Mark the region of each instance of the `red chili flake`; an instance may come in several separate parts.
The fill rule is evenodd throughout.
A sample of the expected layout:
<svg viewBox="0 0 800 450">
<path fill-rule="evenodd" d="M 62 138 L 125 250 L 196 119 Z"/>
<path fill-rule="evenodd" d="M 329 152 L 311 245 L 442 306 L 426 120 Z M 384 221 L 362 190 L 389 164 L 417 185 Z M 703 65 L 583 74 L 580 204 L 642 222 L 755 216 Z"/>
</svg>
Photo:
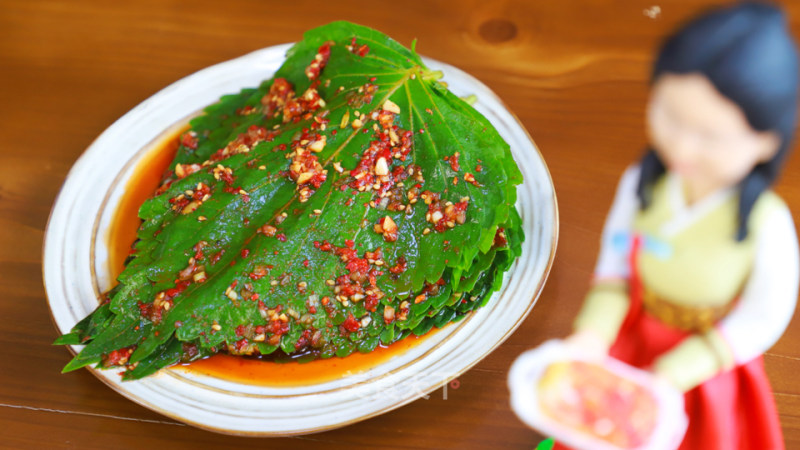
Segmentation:
<svg viewBox="0 0 800 450">
<path fill-rule="evenodd" d="M 407 270 L 407 263 L 406 259 L 402 256 L 399 256 L 395 265 L 389 269 L 391 273 L 395 274 L 399 274 L 402 273 Z"/>
<path fill-rule="evenodd" d="M 221 258 L 224 254 L 225 250 L 221 249 L 220 251 L 210 256 L 209 261 L 211 265 L 213 265 L 217 263 Z"/>
<path fill-rule="evenodd" d="M 240 337 L 244 336 L 246 329 L 244 325 L 238 325 L 235 330 L 235 334 Z"/>
<path fill-rule="evenodd" d="M 327 111 L 323 111 L 318 115 L 314 116 L 314 120 L 311 124 L 311 129 L 321 129 L 324 124 L 327 128 L 327 124 L 331 121 L 326 117 L 328 113 Z"/>
<path fill-rule="evenodd" d="M 328 61 L 330 56 L 330 43 L 327 42 L 320 46 L 314 59 L 305 70 L 306 76 L 311 80 L 315 80 L 319 77 L 320 71 L 324 68 Z"/>
<path fill-rule="evenodd" d="M 482 172 L 483 168 L 482 165 L 478 164 L 477 166 L 476 164 L 475 171 L 478 172 Z"/>
<path fill-rule="evenodd" d="M 419 132 L 419 134 L 424 134 L 425 132 L 425 130 L 424 129 L 420 129 Z"/>
<path fill-rule="evenodd" d="M 103 364 L 106 367 L 116 366 L 124 364 L 127 362 L 134 349 L 134 346 L 130 346 L 110 352 L 104 359 Z"/>
<path fill-rule="evenodd" d="M 457 152 L 449 158 L 449 162 L 452 170 L 456 172 L 460 170 L 459 160 L 459 156 L 460 156 L 459 152 Z"/>
<path fill-rule="evenodd" d="M 186 197 L 183 193 L 177 196 L 178 197 L 171 198 L 167 201 L 172 205 L 172 210 L 177 211 L 181 211 L 190 203 L 190 199 Z"/>
<path fill-rule="evenodd" d="M 236 261 L 235 259 L 231 261 L 230 264 L 231 267 L 235 266 Z"/>
<path fill-rule="evenodd" d="M 356 320 L 352 314 L 353 313 L 349 313 L 347 318 L 346 319 L 342 324 L 342 325 L 346 330 L 350 332 L 354 332 L 358 331 L 360 327 L 360 323 Z"/>
<path fill-rule="evenodd" d="M 257 112 L 256 108 L 250 105 L 247 105 L 247 106 L 240 108 L 237 109 L 236 112 L 237 115 L 248 115 Z"/>
<path fill-rule="evenodd" d="M 304 330 L 303 335 L 300 336 L 295 344 L 295 350 L 299 350 L 302 349 L 308 345 L 308 342 L 310 338 L 310 330 Z"/>
<path fill-rule="evenodd" d="M 360 45 L 360 46 L 356 44 L 356 39 L 354 36 L 351 41 L 351 44 L 347 46 L 347 49 L 354 54 L 363 57 L 367 55 L 369 51 L 368 45 L 364 44 Z"/>
<path fill-rule="evenodd" d="M 324 183 L 327 178 L 327 173 L 319 162 L 317 156 L 310 150 L 301 148 L 297 148 L 290 167 L 288 176 L 297 183 L 298 189 L 303 186 L 309 185 L 318 188 Z M 315 139 L 309 136 L 309 142 Z"/>
<path fill-rule="evenodd" d="M 188 280 L 184 281 L 176 280 L 176 287 L 169 289 L 165 291 L 165 299 L 170 300 L 175 297 L 181 293 L 191 284 Z"/>
<path fill-rule="evenodd" d="M 504 230 L 505 229 L 501 227 L 499 228 L 498 228 L 495 236 L 494 239 L 493 245 L 496 247 L 505 247 L 507 244 L 507 240 L 505 236 Z"/>
<path fill-rule="evenodd" d="M 366 309 L 371 312 L 375 311 L 379 301 L 378 297 L 375 295 L 369 295 L 365 297 L 364 302 L 365 309 Z"/>
<path fill-rule="evenodd" d="M 198 138 L 194 132 L 188 132 L 181 135 L 180 142 L 183 146 L 192 150 L 196 149 L 198 145 Z"/>
<path fill-rule="evenodd" d="M 375 94 L 378 89 L 379 88 L 375 85 L 368 82 L 356 90 L 349 91 L 346 95 L 348 105 L 354 108 L 359 108 L 364 105 L 372 102 Z M 365 132 L 371 131 L 369 127 L 364 127 Z"/>
<path fill-rule="evenodd" d="M 289 331 L 289 326 L 288 322 L 284 322 L 280 320 L 272 320 L 269 325 L 269 329 L 273 334 L 275 336 L 281 336 Z M 280 312 L 280 310 L 276 308 L 276 312 Z"/>
<path fill-rule="evenodd" d="M 234 347 L 237 352 L 241 352 L 245 350 L 248 346 L 248 342 L 246 338 L 243 338 L 235 343 Z"/>
<path fill-rule="evenodd" d="M 276 235 L 276 238 L 281 242 L 286 242 L 287 238 L 287 237 L 284 233 L 280 233 Z"/>
<path fill-rule="evenodd" d="M 366 273 L 369 269 L 369 262 L 365 259 L 359 258 L 355 258 L 347 263 L 346 269 L 352 273 Z"/>
<path fill-rule="evenodd" d="M 199 183 L 197 188 L 194 191 L 192 198 L 197 201 L 204 201 L 204 198 L 211 193 L 210 187 L 204 183 Z"/>
<path fill-rule="evenodd" d="M 307 259 L 305 259 L 302 263 L 304 267 L 308 268 L 310 264 L 310 261 Z"/>
<path fill-rule="evenodd" d="M 281 113 L 283 105 L 285 104 L 288 98 L 294 96 L 294 90 L 290 82 L 284 78 L 276 78 L 270 88 L 268 93 L 261 99 L 261 103 L 264 107 L 264 114 L 268 117 L 274 117 Z"/>
<path fill-rule="evenodd" d="M 220 177 L 224 182 L 230 186 L 233 182 L 234 180 L 234 176 L 229 172 L 225 170 L 219 172 L 220 176 Z"/>
<path fill-rule="evenodd" d="M 245 258 L 249 255 L 250 251 L 251 250 L 244 248 L 246 249 L 242 249 L 241 253 L 241 257 L 244 258 Z"/>
<path fill-rule="evenodd" d="M 202 252 L 203 248 L 204 248 L 208 245 L 205 241 L 201 241 L 196 244 L 191 248 L 195 251 L 194 258 L 195 260 L 200 261 L 204 260 L 205 258 L 204 254 Z"/>
<path fill-rule="evenodd" d="M 354 246 L 355 245 L 353 240 L 349 239 L 348 239 L 346 240 L 345 241 L 345 245 L 350 248 L 352 249 Z"/>
<path fill-rule="evenodd" d="M 475 178 L 473 174 L 468 172 L 464 176 L 464 180 L 467 182 L 472 184 L 477 187 L 482 187 L 482 186 Z"/>
</svg>

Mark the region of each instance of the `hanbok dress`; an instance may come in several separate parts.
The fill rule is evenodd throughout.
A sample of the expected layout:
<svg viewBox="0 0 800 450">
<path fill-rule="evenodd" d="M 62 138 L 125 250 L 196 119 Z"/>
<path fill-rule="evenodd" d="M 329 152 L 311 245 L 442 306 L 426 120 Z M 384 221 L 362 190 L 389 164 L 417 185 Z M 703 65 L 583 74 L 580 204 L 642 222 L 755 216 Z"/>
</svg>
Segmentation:
<svg viewBox="0 0 800 450">
<path fill-rule="evenodd" d="M 635 190 L 639 179 L 639 166 L 630 167 L 623 175 L 604 228 L 601 249 L 591 289 L 575 322 L 576 331 L 590 329 L 609 342 L 611 355 L 634 366 L 649 369 L 668 379 L 684 391 L 689 427 L 680 449 L 782 449 L 784 445 L 773 395 L 760 357 L 780 338 L 793 315 L 798 293 L 798 245 L 793 220 L 785 203 L 773 192 L 764 192 L 757 200 L 748 221 L 748 236 L 742 241 L 736 240 L 739 195 L 737 188 L 720 190 L 692 204 L 686 204 L 681 177 L 668 172 L 653 184 L 650 206 L 641 210 Z"/>
</svg>

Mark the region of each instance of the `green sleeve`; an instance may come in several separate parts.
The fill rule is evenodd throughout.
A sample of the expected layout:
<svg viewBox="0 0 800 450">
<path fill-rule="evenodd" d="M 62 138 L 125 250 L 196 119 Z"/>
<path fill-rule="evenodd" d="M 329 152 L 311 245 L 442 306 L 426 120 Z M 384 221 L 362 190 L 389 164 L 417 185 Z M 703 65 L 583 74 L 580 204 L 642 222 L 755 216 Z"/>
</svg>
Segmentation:
<svg viewBox="0 0 800 450">
<path fill-rule="evenodd" d="M 721 335 L 715 328 L 705 333 L 691 335 L 670 350 L 661 355 L 654 363 L 654 372 L 665 378 L 684 392 L 690 390 L 715 376 L 722 371 L 729 369 L 735 364 L 733 354 Z"/>
<path fill-rule="evenodd" d="M 574 332 L 590 330 L 602 337 L 609 346 L 615 341 L 620 328 L 627 313 L 630 305 L 626 280 L 615 280 L 601 281 L 594 284 L 587 295 L 583 305 L 574 323 Z"/>
</svg>

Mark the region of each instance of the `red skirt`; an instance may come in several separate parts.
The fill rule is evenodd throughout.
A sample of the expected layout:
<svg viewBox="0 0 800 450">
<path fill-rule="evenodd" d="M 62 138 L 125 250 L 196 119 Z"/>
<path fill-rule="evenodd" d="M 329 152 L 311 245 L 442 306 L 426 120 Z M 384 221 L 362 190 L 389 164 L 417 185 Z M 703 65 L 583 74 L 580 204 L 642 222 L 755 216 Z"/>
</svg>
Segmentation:
<svg viewBox="0 0 800 450">
<path fill-rule="evenodd" d="M 684 394 L 686 412 L 689 420 L 688 428 L 680 449 L 732 449 L 785 449 L 782 432 L 771 388 L 763 366 L 763 360 L 760 356 L 750 361 L 719 374 Z M 642 288 L 637 268 L 637 259 L 640 246 L 640 238 L 635 238 L 629 262 L 632 274 L 629 285 L 631 300 L 629 311 L 615 342 L 610 349 L 610 355 L 633 366 L 648 369 L 655 359 L 677 345 L 691 333 L 667 325 L 645 311 L 642 305 Z"/>
<path fill-rule="evenodd" d="M 686 412 L 689 420 L 687 432 L 679 448 L 683 450 L 732 450 L 736 449 L 781 450 L 785 448 L 781 429 L 772 391 L 763 366 L 763 359 L 759 356 L 751 361 L 719 374 L 684 394 Z M 668 351 L 691 334 L 667 325 L 646 312 L 642 305 L 642 288 L 638 272 L 637 260 L 641 245 L 641 237 L 635 237 L 629 259 L 631 274 L 629 285 L 631 299 L 629 311 L 615 342 L 610 349 L 610 355 L 635 367 L 649 369 L 657 357 Z M 559 444 L 555 448 L 565 448 Z"/>
<path fill-rule="evenodd" d="M 689 424 L 681 449 L 783 449 L 784 445 L 778 416 L 769 382 L 764 370 L 762 357 L 757 357 L 751 361 L 716 376 L 685 394 L 685 406 Z M 631 308 L 631 312 L 610 351 L 611 356 L 637 367 L 648 368 L 658 356 L 669 350 L 689 335 L 689 333 L 669 327 L 640 308 Z"/>
</svg>

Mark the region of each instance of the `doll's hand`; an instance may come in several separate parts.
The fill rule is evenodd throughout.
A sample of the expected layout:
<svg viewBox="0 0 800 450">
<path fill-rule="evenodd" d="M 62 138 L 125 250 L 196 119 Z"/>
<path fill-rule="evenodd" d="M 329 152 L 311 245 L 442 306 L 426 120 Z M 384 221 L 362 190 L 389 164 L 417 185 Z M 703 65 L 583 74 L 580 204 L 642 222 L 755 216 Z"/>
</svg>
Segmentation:
<svg viewBox="0 0 800 450">
<path fill-rule="evenodd" d="M 585 354 L 590 357 L 601 359 L 608 355 L 609 347 L 604 338 L 597 333 L 589 329 L 585 329 L 574 333 L 566 338 L 564 341 L 567 345 L 574 348 L 578 351 Z"/>
<path fill-rule="evenodd" d="M 675 381 L 666 374 L 658 371 L 651 367 L 648 371 L 652 377 L 655 384 L 659 384 L 666 385 L 673 389 L 679 389 L 679 387 Z"/>
</svg>

